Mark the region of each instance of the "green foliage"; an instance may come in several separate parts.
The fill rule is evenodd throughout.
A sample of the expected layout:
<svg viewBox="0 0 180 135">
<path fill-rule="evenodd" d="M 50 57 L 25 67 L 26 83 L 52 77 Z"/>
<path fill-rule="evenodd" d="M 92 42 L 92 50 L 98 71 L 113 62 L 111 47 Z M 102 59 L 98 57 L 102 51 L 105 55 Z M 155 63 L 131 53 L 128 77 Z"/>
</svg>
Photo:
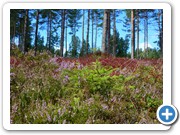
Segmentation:
<svg viewBox="0 0 180 135">
<path fill-rule="evenodd" d="M 98 92 L 102 95 L 103 95 L 107 97 L 110 93 L 110 92 L 115 84 L 115 79 L 118 79 L 115 77 L 111 77 L 110 75 L 113 71 L 115 69 L 108 68 L 107 70 L 106 68 L 102 66 L 100 62 L 97 61 L 91 64 L 93 65 L 89 68 L 91 69 L 85 69 L 88 70 L 84 73 L 87 74 L 87 80 L 86 78 L 88 86 L 88 87 L 90 91 L 90 93 L 94 94 Z"/>
<path fill-rule="evenodd" d="M 117 57 L 127 57 L 127 52 L 129 48 L 129 40 L 127 36 L 126 36 L 124 40 L 121 36 L 120 38 L 120 34 L 116 29 L 116 43 L 115 41 L 116 48 L 116 52 L 115 52 Z M 112 46 L 114 43 L 113 39 L 113 35 L 111 35 L 110 40 L 110 45 L 111 43 L 110 49 L 111 54 L 113 51 L 113 46 Z"/>
<path fill-rule="evenodd" d="M 147 49 L 145 50 L 147 51 L 143 51 L 141 48 L 139 51 L 139 58 L 160 58 L 161 57 L 161 53 L 160 50 L 156 49 L 157 48 L 151 49 L 153 48 L 149 48 Z M 135 54 L 137 54 L 137 50 L 136 49 Z M 136 57 L 137 57 L 137 56 L 136 55 Z"/>
<path fill-rule="evenodd" d="M 86 66 L 82 66 L 78 61 L 69 63 L 66 61 L 61 61 L 59 65 L 49 61 L 52 61 L 50 56 L 45 52 L 37 55 L 35 58 L 33 55 L 34 53 L 30 51 L 23 57 L 17 57 L 15 58 L 21 61 L 16 65 L 12 60 L 11 71 L 11 103 L 11 123 L 46 124 L 44 123 L 56 124 L 60 123 L 75 124 L 97 124 L 101 123 L 105 124 L 122 123 L 132 124 L 137 123 L 158 123 L 156 119 L 156 110 L 162 103 L 162 70 L 158 69 L 158 70 L 153 66 L 140 66 L 133 72 L 129 72 L 126 74 L 117 75 L 112 73 L 119 71 L 119 68 L 114 68 L 107 66 L 103 66 L 98 59 L 94 62 Z M 10 59 L 14 60 L 15 56 Z"/>
<path fill-rule="evenodd" d="M 80 22 L 79 21 L 82 15 L 81 14 L 81 10 L 77 9 L 69 9 L 68 11 L 67 9 L 68 15 L 67 16 L 68 20 L 68 24 L 71 29 L 71 32 L 68 34 L 75 35 L 76 35 L 76 31 L 77 33 L 79 26 L 80 28 Z"/>
<path fill-rule="evenodd" d="M 80 50 L 80 41 L 79 37 L 78 37 L 74 35 L 73 34 L 71 41 L 70 45 L 69 43 L 70 49 L 69 48 L 70 52 L 69 52 L 71 57 L 78 57 L 79 55 L 79 53 L 78 53 Z"/>
<path fill-rule="evenodd" d="M 127 36 L 126 37 L 124 40 L 122 37 L 117 40 L 118 41 L 117 44 L 117 52 L 116 56 L 121 57 L 127 57 L 127 52 L 129 48 L 129 40 Z"/>
</svg>

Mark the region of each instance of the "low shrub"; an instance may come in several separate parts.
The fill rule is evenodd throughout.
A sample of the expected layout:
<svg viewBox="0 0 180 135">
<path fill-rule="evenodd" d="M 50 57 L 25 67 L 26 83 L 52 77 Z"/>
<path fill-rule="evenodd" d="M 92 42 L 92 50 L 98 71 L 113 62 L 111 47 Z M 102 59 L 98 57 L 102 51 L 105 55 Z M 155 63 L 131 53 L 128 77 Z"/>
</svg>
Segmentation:
<svg viewBox="0 0 180 135">
<path fill-rule="evenodd" d="M 148 65 L 145 65 L 141 60 L 134 62 L 135 65 L 133 70 L 125 66 L 128 63 L 133 65 L 133 62 L 128 62 L 128 60 L 108 57 L 98 55 L 96 56 L 88 56 L 89 61 L 84 62 L 83 58 L 77 59 L 57 58 L 53 58 L 45 52 L 34 57 L 30 52 L 22 57 L 23 56 L 11 56 L 11 76 L 10 84 L 11 100 L 10 104 L 11 108 L 11 123 L 18 124 L 27 123 L 36 124 L 34 123 L 67 124 L 119 124 L 158 123 L 156 116 L 156 110 L 162 103 L 163 84 L 162 75 L 162 68 L 157 68 L 157 64 L 153 64 L 149 59 Z M 113 65 L 113 62 L 123 61 L 121 64 Z"/>
</svg>

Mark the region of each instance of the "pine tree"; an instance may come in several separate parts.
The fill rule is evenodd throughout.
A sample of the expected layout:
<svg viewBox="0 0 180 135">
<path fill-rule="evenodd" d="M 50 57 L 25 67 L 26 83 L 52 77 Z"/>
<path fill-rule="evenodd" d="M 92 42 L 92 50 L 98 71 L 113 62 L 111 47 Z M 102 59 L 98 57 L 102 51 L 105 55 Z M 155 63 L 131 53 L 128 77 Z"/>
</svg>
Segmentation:
<svg viewBox="0 0 180 135">
<path fill-rule="evenodd" d="M 158 18 L 158 29 L 159 33 L 158 38 L 159 36 L 158 46 L 160 47 L 161 57 L 163 57 L 163 10 L 161 9 L 159 9 L 157 14 Z"/>
<path fill-rule="evenodd" d="M 94 45 L 93 47 L 94 38 L 93 40 L 94 34 L 93 36 L 94 32 L 93 29 L 94 31 L 94 10 L 92 8 L 91 13 L 91 19 L 92 23 L 91 21 L 92 29 L 91 27 L 92 31 L 92 41 L 91 42 L 92 46 L 91 44 L 92 48 L 92 53 L 94 50 Z"/>
<path fill-rule="evenodd" d="M 78 21 L 80 20 L 82 15 L 81 14 L 81 10 L 77 9 L 70 9 L 72 10 L 68 10 L 67 19 L 68 17 L 68 26 L 69 26 L 71 30 L 72 31 L 68 33 L 73 36 L 71 38 L 71 40 L 70 49 L 72 53 L 71 54 L 76 57 L 78 56 L 79 47 L 79 43 L 75 43 L 75 41 L 79 42 L 79 38 L 76 36 L 76 32 L 77 32 L 79 28 L 81 23 Z"/>
<path fill-rule="evenodd" d="M 64 36 L 65 22 L 65 14 L 66 10 L 64 9 L 62 9 L 61 12 L 61 19 L 62 17 L 61 24 L 61 34 L 60 47 L 60 56 L 63 57 L 63 53 L 64 43 Z"/>
<path fill-rule="evenodd" d="M 99 9 L 94 9 L 95 19 L 95 38 L 94 47 L 96 50 L 97 44 L 97 40 L 98 32 L 98 28 L 101 28 L 102 27 L 103 17 L 103 10 Z"/>
<path fill-rule="evenodd" d="M 10 49 L 12 49 L 12 45 L 16 44 L 15 43 L 16 34 L 17 32 L 16 31 L 18 30 L 16 30 L 18 18 L 18 11 L 13 9 L 11 9 L 10 12 L 10 38 L 11 44 Z"/>
<path fill-rule="evenodd" d="M 71 32 L 68 34 L 72 35 L 76 35 L 76 31 L 77 32 L 79 28 L 81 23 L 79 21 L 82 15 L 81 14 L 81 10 L 77 9 L 72 9 L 68 10 L 68 16 L 67 14 L 68 21 L 68 25 L 71 29 Z"/>
<path fill-rule="evenodd" d="M 139 13 L 139 9 L 136 10 L 136 14 L 137 24 L 136 22 L 137 26 L 136 24 L 137 28 L 137 58 L 139 58 L 139 30 L 140 32 L 139 27 L 140 22 Z"/>
<path fill-rule="evenodd" d="M 38 36 L 38 32 L 39 18 L 39 9 L 37 9 L 36 14 L 36 24 L 35 37 L 35 45 L 34 43 L 35 49 L 35 55 L 36 57 L 37 50 L 37 46 Z"/>
<path fill-rule="evenodd" d="M 81 16 L 83 17 L 82 20 L 82 39 L 81 44 L 82 42 L 81 46 L 81 50 L 80 55 L 83 56 L 84 56 L 84 50 L 85 52 L 84 48 L 85 50 L 84 39 L 84 22 L 85 14 L 85 10 L 82 10 L 83 14 L 82 12 L 83 15 Z"/>
<path fill-rule="evenodd" d="M 110 35 L 111 26 L 110 23 L 111 25 L 110 20 L 110 11 L 108 8 L 107 13 L 107 40 L 106 53 L 107 51 L 110 55 L 110 37 L 111 33 Z"/>
<path fill-rule="evenodd" d="M 89 32 L 90 18 L 90 9 L 88 9 L 88 16 L 87 25 L 87 29 L 86 42 L 86 54 L 88 54 L 89 48 Z"/>
<path fill-rule="evenodd" d="M 116 54 L 116 10 L 114 8 L 113 13 L 113 56 L 117 55 Z"/>
<path fill-rule="evenodd" d="M 134 13 L 134 9 L 131 9 L 131 59 L 134 59 L 135 45 L 135 26 Z"/>
<path fill-rule="evenodd" d="M 65 55 L 66 58 L 67 56 L 67 52 L 68 54 L 67 47 L 67 40 L 68 32 L 67 34 L 68 22 L 66 18 L 66 22 L 65 35 L 66 35 L 65 38 L 66 43 L 65 46 L 66 50 Z"/>
<path fill-rule="evenodd" d="M 107 29 L 108 25 L 107 27 L 108 23 L 107 25 L 108 10 L 106 8 L 104 11 L 103 27 L 103 31 L 102 40 L 102 52 L 105 53 L 106 51 L 106 41 L 107 37 L 106 39 L 107 35 Z"/>
</svg>

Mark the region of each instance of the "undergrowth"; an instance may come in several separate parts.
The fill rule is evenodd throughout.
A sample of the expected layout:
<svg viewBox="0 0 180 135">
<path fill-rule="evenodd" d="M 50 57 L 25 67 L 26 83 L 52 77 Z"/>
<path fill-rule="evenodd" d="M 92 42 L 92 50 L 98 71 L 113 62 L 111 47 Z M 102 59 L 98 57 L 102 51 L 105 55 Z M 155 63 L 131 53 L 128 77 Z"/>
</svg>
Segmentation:
<svg viewBox="0 0 180 135">
<path fill-rule="evenodd" d="M 29 124 L 36 124 L 34 123 L 43 124 L 47 123 L 54 124 L 100 124 L 134 124 L 145 123 L 143 124 L 159 123 L 156 118 L 156 110 L 162 103 L 163 88 L 162 67 L 162 60 L 131 60 L 123 58 L 117 58 L 102 56 L 92 55 L 85 58 L 74 59 L 66 58 L 53 58 L 45 52 L 34 56 L 32 52 L 27 53 L 29 54 L 21 55 L 11 56 L 10 91 L 11 94 L 10 99 L 10 105 L 11 123 L 16 124 L 26 123 Z"/>
</svg>

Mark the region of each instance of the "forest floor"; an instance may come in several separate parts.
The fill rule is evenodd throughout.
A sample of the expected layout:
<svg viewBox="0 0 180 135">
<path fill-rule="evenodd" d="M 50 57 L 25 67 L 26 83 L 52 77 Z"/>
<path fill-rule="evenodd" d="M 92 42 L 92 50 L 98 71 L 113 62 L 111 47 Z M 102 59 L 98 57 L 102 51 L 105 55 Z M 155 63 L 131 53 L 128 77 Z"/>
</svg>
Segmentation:
<svg viewBox="0 0 180 135">
<path fill-rule="evenodd" d="M 163 102 L 163 59 L 145 59 L 141 60 L 122 58 L 117 58 L 106 55 L 89 55 L 85 57 L 77 58 L 70 58 L 52 57 L 46 53 L 42 53 L 35 56 L 33 54 L 29 53 L 25 55 L 19 53 L 18 55 L 12 55 L 10 62 L 11 69 L 10 74 L 10 103 L 11 109 L 10 111 L 11 123 L 29 123 L 34 124 L 36 123 L 43 124 L 47 123 L 52 124 L 62 123 L 63 124 L 112 124 L 143 124 L 159 123 L 156 117 L 156 110 Z"/>
</svg>

